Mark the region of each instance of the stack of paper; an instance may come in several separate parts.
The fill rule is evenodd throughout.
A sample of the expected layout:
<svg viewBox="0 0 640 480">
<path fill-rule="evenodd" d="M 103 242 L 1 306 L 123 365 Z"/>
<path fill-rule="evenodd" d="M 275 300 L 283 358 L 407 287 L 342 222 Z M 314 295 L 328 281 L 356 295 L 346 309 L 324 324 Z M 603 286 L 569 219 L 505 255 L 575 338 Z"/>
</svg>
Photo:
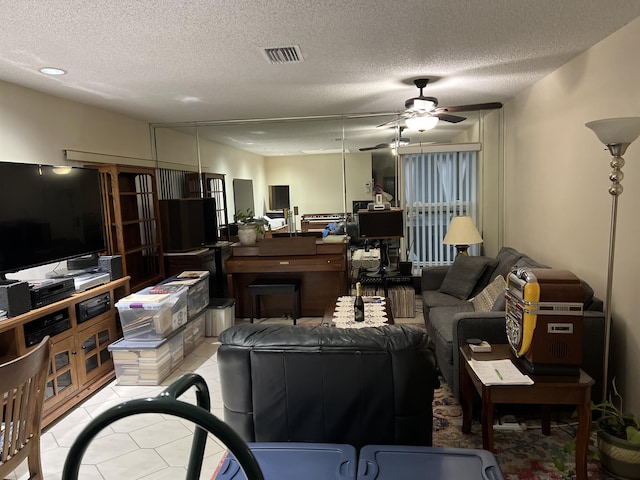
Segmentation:
<svg viewBox="0 0 640 480">
<path fill-rule="evenodd" d="M 510 359 L 482 361 L 472 359 L 469 362 L 472 368 L 480 380 L 485 385 L 530 385 L 535 382 L 529 376 L 522 373 L 513 363 Z"/>
</svg>

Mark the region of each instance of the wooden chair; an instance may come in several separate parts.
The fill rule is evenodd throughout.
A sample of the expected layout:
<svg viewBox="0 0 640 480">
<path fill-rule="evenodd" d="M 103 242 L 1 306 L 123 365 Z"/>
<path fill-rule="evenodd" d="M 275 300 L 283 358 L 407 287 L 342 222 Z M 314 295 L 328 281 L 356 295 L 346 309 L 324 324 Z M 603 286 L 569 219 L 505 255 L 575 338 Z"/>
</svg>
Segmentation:
<svg viewBox="0 0 640 480">
<path fill-rule="evenodd" d="M 40 452 L 41 421 L 44 399 L 45 387 L 49 363 L 51 344 L 48 336 L 43 339 L 39 345 L 21 357 L 0 365 L 0 396 L 2 403 L 0 410 L 0 418 L 2 431 L 0 435 L 0 478 L 6 478 L 8 474 L 16 469 L 24 460 L 28 459 L 29 479 L 43 479 Z"/>
</svg>

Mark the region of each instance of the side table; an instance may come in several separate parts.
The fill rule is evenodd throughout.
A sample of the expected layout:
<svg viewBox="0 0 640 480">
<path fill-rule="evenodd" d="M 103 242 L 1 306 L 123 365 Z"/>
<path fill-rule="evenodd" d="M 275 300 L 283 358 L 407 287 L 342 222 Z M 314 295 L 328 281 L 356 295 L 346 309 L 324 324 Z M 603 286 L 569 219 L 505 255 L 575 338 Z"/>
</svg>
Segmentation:
<svg viewBox="0 0 640 480">
<path fill-rule="evenodd" d="M 588 374 L 581 370 L 579 376 L 531 375 L 534 385 L 484 385 L 475 374 L 469 362 L 471 360 L 485 360 L 516 359 L 509 345 L 493 345 L 491 353 L 473 353 L 467 344 L 459 348 L 463 367 L 461 379 L 461 400 L 463 412 L 462 432 L 470 433 L 473 407 L 472 396 L 473 387 L 480 394 L 482 402 L 481 420 L 483 448 L 493 452 L 493 417 L 495 404 L 537 404 L 542 406 L 542 432 L 547 436 L 550 432 L 550 405 L 576 405 L 578 418 L 575 459 L 577 480 L 587 480 L 587 458 L 589 438 L 591 427 L 591 387 L 595 382 Z M 518 366 L 518 361 L 513 362 Z"/>
</svg>

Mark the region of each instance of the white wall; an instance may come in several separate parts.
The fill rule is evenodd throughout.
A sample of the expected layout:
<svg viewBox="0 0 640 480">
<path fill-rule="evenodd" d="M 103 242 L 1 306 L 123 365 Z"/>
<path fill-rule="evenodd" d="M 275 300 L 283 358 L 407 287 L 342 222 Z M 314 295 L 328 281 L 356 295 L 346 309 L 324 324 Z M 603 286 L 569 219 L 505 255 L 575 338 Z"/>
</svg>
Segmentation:
<svg viewBox="0 0 640 480">
<path fill-rule="evenodd" d="M 601 299 L 605 296 L 611 201 L 608 191 L 609 155 L 592 131 L 583 125 L 588 121 L 611 117 L 640 116 L 640 63 L 636 52 L 640 37 L 640 18 L 636 20 L 571 61 L 505 105 L 505 244 L 522 250 L 540 262 L 571 271 L 588 282 Z M 640 258 L 637 246 L 640 230 L 638 207 L 640 203 L 640 139 L 626 151 L 623 183 L 625 193 L 619 198 L 618 224 L 612 300 L 613 312 L 612 361 L 617 383 L 624 394 L 627 408 L 640 412 L 640 384 L 637 380 L 637 367 L 640 363 L 640 324 L 638 312 Z"/>
<path fill-rule="evenodd" d="M 26 163 L 39 163 L 56 165 L 64 163 L 63 149 L 67 149 L 146 159 L 151 159 L 151 147 L 148 123 L 129 118 L 103 110 L 44 94 L 12 84 L 0 81 L 0 161 L 6 161 Z"/>
<path fill-rule="evenodd" d="M 337 213 L 345 211 L 344 198 L 345 198 L 343 177 L 346 177 L 347 198 L 346 211 L 351 212 L 352 200 L 358 200 L 371 198 L 371 193 L 365 193 L 365 183 L 370 183 L 371 175 L 371 155 L 367 153 L 345 154 L 345 168 L 343 168 L 342 154 L 286 156 L 267 157 L 265 161 L 266 167 L 266 185 L 289 185 L 291 206 L 298 206 L 300 215 L 316 213 Z"/>
<path fill-rule="evenodd" d="M 264 212 L 266 190 L 265 171 L 265 161 L 264 157 L 211 141 L 201 137 L 197 140 L 195 127 L 179 130 L 167 127 L 155 128 L 156 136 L 156 154 L 158 161 L 158 166 L 164 168 L 188 170 L 224 174 L 227 196 L 227 205 L 230 222 L 234 221 L 234 215 L 236 211 L 233 190 L 233 179 L 249 179 L 253 181 L 254 209 L 256 215 L 261 216 Z M 198 162 L 198 150 L 200 154 L 200 166 Z"/>
</svg>

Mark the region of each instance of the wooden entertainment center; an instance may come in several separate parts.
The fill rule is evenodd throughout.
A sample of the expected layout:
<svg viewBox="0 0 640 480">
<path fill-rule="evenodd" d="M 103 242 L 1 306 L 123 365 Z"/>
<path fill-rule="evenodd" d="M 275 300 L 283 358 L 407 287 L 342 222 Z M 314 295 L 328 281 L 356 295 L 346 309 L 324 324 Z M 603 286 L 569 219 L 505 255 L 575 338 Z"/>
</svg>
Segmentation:
<svg viewBox="0 0 640 480">
<path fill-rule="evenodd" d="M 46 387 L 43 417 L 43 427 L 47 426 L 104 385 L 115 378 L 113 362 L 107 346 L 121 337 L 115 302 L 130 293 L 129 276 L 96 287 L 23 314 L 0 321 L 0 362 L 5 362 L 23 355 L 36 344 L 30 345 L 38 334 L 28 333 L 38 329 L 43 334 L 47 331 L 51 332 L 52 345 L 51 362 Z M 110 302 L 107 310 L 83 321 L 77 312 L 77 304 L 91 299 L 108 294 Z M 61 326 L 52 329 L 53 324 Z"/>
</svg>

